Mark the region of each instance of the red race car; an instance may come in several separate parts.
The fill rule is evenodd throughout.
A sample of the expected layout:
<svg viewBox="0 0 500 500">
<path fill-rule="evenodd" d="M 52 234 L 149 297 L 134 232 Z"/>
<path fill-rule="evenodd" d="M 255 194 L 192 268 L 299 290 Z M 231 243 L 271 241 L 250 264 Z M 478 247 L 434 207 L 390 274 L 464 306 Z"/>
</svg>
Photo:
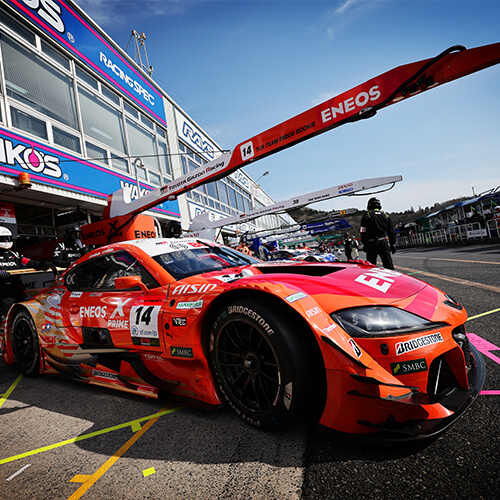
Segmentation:
<svg viewBox="0 0 500 500">
<path fill-rule="evenodd" d="M 463 307 L 444 293 L 423 282 L 399 273 L 361 263 L 316 263 L 294 262 L 264 263 L 214 242 L 192 239 L 149 239 L 117 243 L 91 251 L 34 298 L 14 305 L 8 314 L 4 336 L 4 361 L 16 364 L 27 377 L 40 373 L 62 374 L 73 379 L 157 398 L 162 390 L 186 402 L 214 408 L 226 402 L 248 423 L 264 428 L 279 429 L 302 417 L 313 417 L 326 427 L 346 433 L 397 440 L 419 439 L 443 431 L 473 403 L 485 379 L 484 360 L 468 341 L 464 326 L 467 316 Z"/>
</svg>

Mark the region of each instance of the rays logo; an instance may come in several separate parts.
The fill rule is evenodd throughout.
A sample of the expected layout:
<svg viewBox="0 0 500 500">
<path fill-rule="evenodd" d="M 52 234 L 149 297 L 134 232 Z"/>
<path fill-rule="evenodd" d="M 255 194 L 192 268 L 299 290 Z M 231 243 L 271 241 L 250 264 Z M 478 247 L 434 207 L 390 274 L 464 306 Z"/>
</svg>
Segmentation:
<svg viewBox="0 0 500 500">
<path fill-rule="evenodd" d="M 62 171 L 59 165 L 59 158 L 39 151 L 34 148 L 20 144 L 15 145 L 9 140 L 0 138 L 0 162 L 13 166 L 17 164 L 25 170 L 29 170 L 35 173 L 43 174 L 55 178 L 62 178 Z"/>
<path fill-rule="evenodd" d="M 194 131 L 192 127 L 186 122 L 184 122 L 182 132 L 186 139 L 187 139 L 194 145 L 198 147 L 201 151 L 205 152 L 210 159 L 214 159 L 214 150 L 208 141 L 204 140 L 199 133 Z"/>
<path fill-rule="evenodd" d="M 63 35 L 66 31 L 64 23 L 61 16 L 62 12 L 60 5 L 54 0 L 21 0 L 28 7 L 33 10 L 53 28 Z"/>
</svg>

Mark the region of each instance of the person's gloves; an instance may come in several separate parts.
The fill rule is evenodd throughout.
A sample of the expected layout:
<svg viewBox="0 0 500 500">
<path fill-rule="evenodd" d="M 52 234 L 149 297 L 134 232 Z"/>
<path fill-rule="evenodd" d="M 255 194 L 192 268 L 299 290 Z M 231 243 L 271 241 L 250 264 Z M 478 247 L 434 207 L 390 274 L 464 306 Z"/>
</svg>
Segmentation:
<svg viewBox="0 0 500 500">
<path fill-rule="evenodd" d="M 391 245 L 390 249 L 392 254 L 395 254 L 396 252 L 396 247 L 393 245 Z"/>
<path fill-rule="evenodd" d="M 8 280 L 10 277 L 9 273 L 5 270 L 0 270 L 0 279 L 4 280 Z"/>
</svg>

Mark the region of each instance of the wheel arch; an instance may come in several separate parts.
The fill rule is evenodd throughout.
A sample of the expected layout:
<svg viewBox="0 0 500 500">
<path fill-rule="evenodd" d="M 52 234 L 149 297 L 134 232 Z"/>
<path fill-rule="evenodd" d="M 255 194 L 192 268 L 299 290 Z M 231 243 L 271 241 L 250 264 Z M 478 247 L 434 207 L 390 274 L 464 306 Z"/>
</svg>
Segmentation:
<svg viewBox="0 0 500 500">
<path fill-rule="evenodd" d="M 210 352 L 210 330 L 216 318 L 219 311 L 226 305 L 235 300 L 248 298 L 265 300 L 266 306 L 272 309 L 275 313 L 287 315 L 287 319 L 292 322 L 295 328 L 306 333 L 303 338 L 307 346 L 306 351 L 311 358 L 311 362 L 313 386 L 310 391 L 316 391 L 316 406 L 312 412 L 315 418 L 319 419 L 326 405 L 327 386 L 325 365 L 321 349 L 316 336 L 307 321 L 290 305 L 278 297 L 261 290 L 249 289 L 235 289 L 220 295 L 211 303 L 209 309 L 204 317 L 201 334 L 201 340 L 204 351 L 208 359 Z"/>
</svg>

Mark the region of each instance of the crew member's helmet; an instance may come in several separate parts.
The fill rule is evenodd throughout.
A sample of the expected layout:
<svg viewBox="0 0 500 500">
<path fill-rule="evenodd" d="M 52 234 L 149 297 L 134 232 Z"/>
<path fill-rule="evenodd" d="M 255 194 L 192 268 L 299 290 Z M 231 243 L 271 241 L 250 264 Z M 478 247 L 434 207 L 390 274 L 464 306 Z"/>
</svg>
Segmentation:
<svg viewBox="0 0 500 500">
<path fill-rule="evenodd" d="M 174 220 L 170 220 L 167 224 L 166 229 L 166 237 L 169 238 L 178 238 L 180 237 L 182 233 L 182 229 L 181 225 L 178 221 Z"/>
<path fill-rule="evenodd" d="M 382 208 L 380 200 L 377 198 L 370 198 L 368 201 L 367 205 L 367 209 L 369 210 L 373 210 L 377 209 L 379 210 Z"/>
<path fill-rule="evenodd" d="M 0 227 L 0 249 L 9 249 L 12 247 L 13 243 L 13 238 L 12 233 L 8 228 L 1 226 Z"/>
<path fill-rule="evenodd" d="M 77 239 L 81 237 L 81 229 L 80 225 L 76 223 L 72 223 L 65 228 L 64 235 L 66 239 L 73 238 L 73 239 Z"/>
</svg>

